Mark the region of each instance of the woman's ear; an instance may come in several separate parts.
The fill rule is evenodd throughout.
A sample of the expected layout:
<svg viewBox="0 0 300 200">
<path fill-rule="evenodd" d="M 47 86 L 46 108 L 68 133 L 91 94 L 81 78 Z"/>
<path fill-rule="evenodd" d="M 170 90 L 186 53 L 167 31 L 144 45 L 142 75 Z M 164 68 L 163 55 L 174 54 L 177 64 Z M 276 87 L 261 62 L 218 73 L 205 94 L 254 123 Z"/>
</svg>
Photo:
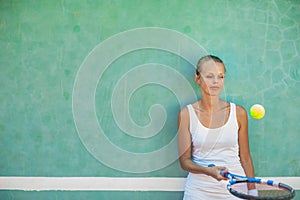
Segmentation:
<svg viewBox="0 0 300 200">
<path fill-rule="evenodd" d="M 198 76 L 195 72 L 194 77 L 194 79 L 197 84 L 200 84 L 200 73 Z"/>
</svg>

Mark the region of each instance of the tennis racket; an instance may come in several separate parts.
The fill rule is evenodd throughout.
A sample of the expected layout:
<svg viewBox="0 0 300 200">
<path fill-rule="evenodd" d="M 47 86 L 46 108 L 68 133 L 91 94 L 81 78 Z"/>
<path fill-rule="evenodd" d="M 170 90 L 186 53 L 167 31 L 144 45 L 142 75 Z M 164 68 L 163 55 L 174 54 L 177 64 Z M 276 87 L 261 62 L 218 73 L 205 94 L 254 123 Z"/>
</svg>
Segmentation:
<svg viewBox="0 0 300 200">
<path fill-rule="evenodd" d="M 244 176 L 237 175 L 221 169 L 220 174 L 230 180 L 227 185 L 227 189 L 228 189 L 230 193 L 237 197 L 244 199 L 268 200 L 285 200 L 292 199 L 295 195 L 295 190 L 291 187 L 285 184 L 281 183 L 277 183 L 271 180 L 265 180 L 258 178 L 252 178 Z"/>
</svg>

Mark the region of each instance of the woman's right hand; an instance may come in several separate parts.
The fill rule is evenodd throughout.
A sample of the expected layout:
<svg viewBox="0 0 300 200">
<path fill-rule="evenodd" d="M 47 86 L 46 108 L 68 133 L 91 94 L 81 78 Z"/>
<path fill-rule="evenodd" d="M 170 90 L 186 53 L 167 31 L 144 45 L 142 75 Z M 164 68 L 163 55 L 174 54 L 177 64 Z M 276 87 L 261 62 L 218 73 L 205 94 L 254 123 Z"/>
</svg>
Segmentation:
<svg viewBox="0 0 300 200">
<path fill-rule="evenodd" d="M 211 166 L 213 167 L 208 167 L 209 169 L 208 175 L 214 178 L 218 181 L 225 180 L 229 179 L 225 177 L 220 174 L 220 171 L 223 170 L 227 171 L 229 170 L 225 167 L 221 166 Z"/>
</svg>

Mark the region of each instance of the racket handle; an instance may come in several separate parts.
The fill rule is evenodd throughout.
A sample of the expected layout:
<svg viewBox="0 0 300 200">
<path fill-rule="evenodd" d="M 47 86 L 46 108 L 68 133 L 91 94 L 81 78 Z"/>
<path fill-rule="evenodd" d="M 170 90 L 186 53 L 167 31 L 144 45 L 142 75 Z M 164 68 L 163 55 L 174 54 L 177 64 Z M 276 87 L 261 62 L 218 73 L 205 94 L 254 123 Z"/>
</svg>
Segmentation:
<svg viewBox="0 0 300 200">
<path fill-rule="evenodd" d="M 225 170 L 220 170 L 220 175 L 224 177 L 228 178 L 228 176 L 229 172 Z M 216 165 L 212 164 L 209 164 L 208 167 L 213 167 Z"/>
<path fill-rule="evenodd" d="M 225 177 L 229 178 L 228 177 L 229 172 L 225 170 L 220 170 L 220 175 L 224 177 Z"/>
</svg>

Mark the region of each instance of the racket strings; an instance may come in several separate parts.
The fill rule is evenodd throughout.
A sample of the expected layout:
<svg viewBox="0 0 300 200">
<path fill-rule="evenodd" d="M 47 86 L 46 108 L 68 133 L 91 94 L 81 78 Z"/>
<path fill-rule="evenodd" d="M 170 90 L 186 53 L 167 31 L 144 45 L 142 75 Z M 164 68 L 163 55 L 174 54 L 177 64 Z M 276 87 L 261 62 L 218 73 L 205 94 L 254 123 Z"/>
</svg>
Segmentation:
<svg viewBox="0 0 300 200">
<path fill-rule="evenodd" d="M 231 188 L 238 193 L 245 195 L 249 195 L 250 194 L 255 197 L 287 197 L 291 195 L 291 192 L 288 190 L 284 188 L 276 186 L 273 186 L 265 184 L 259 184 L 255 183 L 255 187 L 257 191 L 257 195 L 254 195 L 249 192 L 248 190 L 247 183 L 237 183 L 232 185 L 231 185 L 230 189 Z"/>
</svg>

